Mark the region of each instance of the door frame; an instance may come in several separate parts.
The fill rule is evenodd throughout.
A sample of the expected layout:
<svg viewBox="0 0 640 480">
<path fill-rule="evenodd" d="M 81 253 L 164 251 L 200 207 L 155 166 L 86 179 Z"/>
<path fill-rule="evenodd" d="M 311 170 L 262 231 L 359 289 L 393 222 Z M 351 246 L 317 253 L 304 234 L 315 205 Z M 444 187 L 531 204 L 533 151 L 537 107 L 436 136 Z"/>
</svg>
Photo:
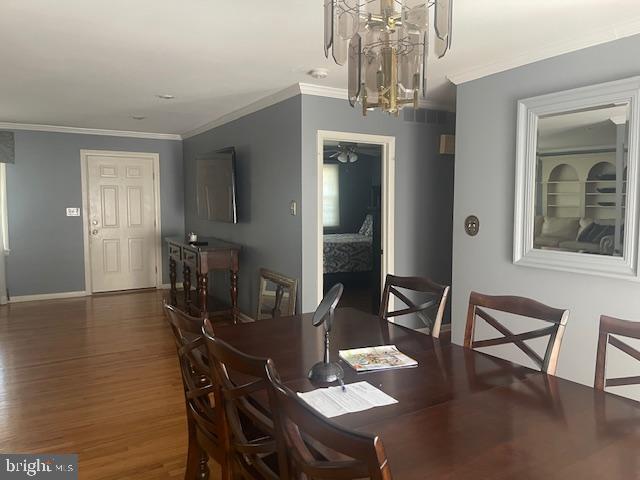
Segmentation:
<svg viewBox="0 0 640 480">
<path fill-rule="evenodd" d="M 162 258 L 160 182 L 159 153 L 99 150 L 92 150 L 80 149 L 82 197 L 82 212 L 84 255 L 85 283 L 85 291 L 87 295 L 93 294 L 91 263 L 90 240 L 90 230 L 88 210 L 89 203 L 88 164 L 88 156 L 96 155 L 150 160 L 152 164 L 155 208 L 154 227 L 155 261 L 156 265 L 155 278 L 155 288 L 162 288 Z"/>
<path fill-rule="evenodd" d="M 317 270 L 317 302 L 319 303 L 323 296 L 323 175 L 324 153 L 323 149 L 325 141 L 345 141 L 378 145 L 382 147 L 381 169 L 382 173 L 381 212 L 382 223 L 381 228 L 381 248 L 383 252 L 381 262 L 381 292 L 383 291 L 386 274 L 394 272 L 395 256 L 394 236 L 395 232 L 395 136 L 387 136 L 336 131 L 318 130 L 317 135 L 317 196 L 316 200 L 317 220 L 316 230 L 317 244 L 316 252 Z"/>
</svg>

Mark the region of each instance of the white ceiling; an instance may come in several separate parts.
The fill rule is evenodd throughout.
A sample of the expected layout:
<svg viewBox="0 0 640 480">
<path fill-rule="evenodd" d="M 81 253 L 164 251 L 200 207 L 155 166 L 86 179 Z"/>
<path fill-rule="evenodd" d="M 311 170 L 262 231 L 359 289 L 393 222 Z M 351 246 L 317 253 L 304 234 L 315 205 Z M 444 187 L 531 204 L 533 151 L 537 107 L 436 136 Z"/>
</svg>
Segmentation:
<svg viewBox="0 0 640 480">
<path fill-rule="evenodd" d="M 610 146 L 616 144 L 616 123 L 627 121 L 629 113 L 629 104 L 610 106 L 577 111 L 568 113 L 549 115 L 538 119 L 538 150 L 595 146 Z"/>
<path fill-rule="evenodd" d="M 325 59 L 322 49 L 322 0 L 181 0 L 0 0 L 0 122 L 10 122 L 182 134 L 300 81 L 332 87 L 345 87 L 347 67 L 340 67 Z M 459 82 L 565 52 L 640 32 L 640 0 L 454 0 L 453 50 L 443 60 L 429 59 L 429 97 L 433 104 L 454 108 L 455 90 L 447 78 Z M 314 67 L 327 67 L 331 73 L 326 80 L 314 80 L 304 73 Z M 157 99 L 156 94 L 170 93 L 177 97 L 170 101 Z M 131 119 L 134 114 L 148 117 L 141 121 Z"/>
</svg>

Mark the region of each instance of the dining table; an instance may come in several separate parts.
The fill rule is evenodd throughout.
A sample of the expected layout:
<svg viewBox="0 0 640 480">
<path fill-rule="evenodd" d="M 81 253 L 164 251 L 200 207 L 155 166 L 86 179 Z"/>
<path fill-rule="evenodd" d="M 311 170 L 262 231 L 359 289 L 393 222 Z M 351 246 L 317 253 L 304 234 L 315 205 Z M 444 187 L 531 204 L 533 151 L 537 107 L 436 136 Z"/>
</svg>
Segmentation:
<svg viewBox="0 0 640 480">
<path fill-rule="evenodd" d="M 330 420 L 350 429 L 380 436 L 395 480 L 460 479 L 640 479 L 640 403 L 548 374 L 406 328 L 352 308 L 337 308 L 330 337 L 331 357 L 343 366 L 345 384 L 365 381 L 396 399 L 397 403 L 335 417 Z M 215 327 L 215 335 L 247 354 L 273 359 L 282 382 L 294 391 L 303 392 L 324 386 L 311 383 L 307 377 L 309 369 L 324 356 L 324 330 L 312 326 L 312 313 L 253 322 Z M 417 367 L 357 373 L 346 363 L 338 358 L 338 350 L 393 344 L 402 352 L 417 361 Z"/>
</svg>

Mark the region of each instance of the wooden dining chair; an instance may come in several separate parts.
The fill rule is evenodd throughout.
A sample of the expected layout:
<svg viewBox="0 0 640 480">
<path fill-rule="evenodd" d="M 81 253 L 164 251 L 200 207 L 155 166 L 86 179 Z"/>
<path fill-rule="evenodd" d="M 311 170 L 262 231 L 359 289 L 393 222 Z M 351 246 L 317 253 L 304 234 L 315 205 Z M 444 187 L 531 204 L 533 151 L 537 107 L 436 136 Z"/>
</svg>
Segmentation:
<svg viewBox="0 0 640 480">
<path fill-rule="evenodd" d="M 640 384 L 640 376 L 635 376 L 612 378 L 606 379 L 606 365 L 608 345 L 612 345 L 636 360 L 640 362 L 640 351 L 621 340 L 617 337 L 623 337 L 635 339 L 640 339 L 640 322 L 629 321 L 615 318 L 603 315 L 600 319 L 599 333 L 596 362 L 595 383 L 595 388 L 599 390 L 603 390 L 607 387 L 613 387 Z"/>
<path fill-rule="evenodd" d="M 240 478 L 248 480 L 278 479 L 276 446 L 273 422 L 267 411 L 251 397 L 263 391 L 265 399 L 268 398 L 267 389 L 268 380 L 267 367 L 276 372 L 271 360 L 247 355 L 239 351 L 213 335 L 210 321 L 206 318 L 203 330 L 205 337 L 209 361 L 215 381 L 219 384 L 223 406 L 226 446 L 228 461 L 232 474 L 232 478 Z"/>
<path fill-rule="evenodd" d="M 293 392 L 279 382 L 276 376 L 270 373 L 271 380 L 269 389 L 276 425 L 280 478 L 286 480 L 316 479 L 337 480 L 357 479 L 368 478 L 374 480 L 392 480 L 391 472 L 382 442 L 379 437 L 348 430 L 327 419 L 310 407 Z"/>
<path fill-rule="evenodd" d="M 412 314 L 416 314 L 434 338 L 439 338 L 442 321 L 449 293 L 450 287 L 437 284 L 428 278 L 420 277 L 403 277 L 387 274 L 379 312 L 380 318 L 387 319 Z M 398 289 L 430 295 L 429 300 L 418 305 Z M 389 311 L 390 296 L 393 295 L 404 303 L 406 307 L 393 311 Z"/>
<path fill-rule="evenodd" d="M 550 307 L 534 300 L 528 298 L 515 296 L 488 296 L 473 291 L 470 296 L 464 340 L 464 346 L 471 349 L 508 344 L 514 344 L 525 354 L 544 372 L 552 375 L 556 373 L 559 352 L 565 328 L 570 311 Z M 548 327 L 523 333 L 516 334 L 499 322 L 495 317 L 488 313 L 485 309 L 492 310 L 544 321 L 552 324 Z M 503 336 L 484 340 L 474 340 L 474 335 L 477 317 L 481 318 Z M 544 356 L 543 358 L 524 341 L 549 336 Z"/>
<path fill-rule="evenodd" d="M 174 336 L 183 384 L 187 416 L 188 436 L 188 450 L 185 480 L 207 479 L 209 475 L 208 458 L 212 458 L 221 465 L 223 479 L 229 478 L 229 474 L 224 446 L 222 419 L 220 403 L 212 378 L 202 331 L 203 318 L 191 316 L 175 307 L 164 303 L 164 309 Z"/>
<path fill-rule="evenodd" d="M 295 311 L 297 290 L 297 280 L 267 269 L 261 268 L 259 272 L 259 294 L 256 320 L 275 318 L 294 315 Z"/>
</svg>

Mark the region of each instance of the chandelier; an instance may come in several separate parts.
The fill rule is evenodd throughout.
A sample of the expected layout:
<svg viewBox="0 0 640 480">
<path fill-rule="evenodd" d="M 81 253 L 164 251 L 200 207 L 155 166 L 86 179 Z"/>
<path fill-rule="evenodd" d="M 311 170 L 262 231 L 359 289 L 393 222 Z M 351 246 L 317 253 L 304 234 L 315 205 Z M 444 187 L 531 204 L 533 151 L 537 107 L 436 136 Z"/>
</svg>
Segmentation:
<svg viewBox="0 0 640 480">
<path fill-rule="evenodd" d="M 324 42 L 325 54 L 328 59 L 330 52 L 337 65 L 343 65 L 348 61 L 348 96 L 351 107 L 360 102 L 365 116 L 368 110 L 378 108 L 390 114 L 398 115 L 401 108 L 408 105 L 418 108 L 419 96 L 426 97 L 426 69 L 429 44 L 429 9 L 433 7 L 435 39 L 434 44 L 436 54 L 441 58 L 446 54 L 451 45 L 452 13 L 452 0 L 325 0 L 325 31 Z"/>
</svg>

